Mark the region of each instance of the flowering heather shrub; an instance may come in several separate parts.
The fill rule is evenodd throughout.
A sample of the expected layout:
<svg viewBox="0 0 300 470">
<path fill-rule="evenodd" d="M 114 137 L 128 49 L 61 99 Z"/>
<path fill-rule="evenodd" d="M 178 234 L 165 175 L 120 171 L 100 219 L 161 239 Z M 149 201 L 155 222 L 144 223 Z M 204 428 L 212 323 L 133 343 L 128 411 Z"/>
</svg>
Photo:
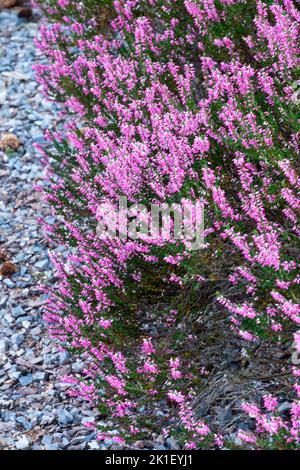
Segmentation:
<svg viewBox="0 0 300 470">
<path fill-rule="evenodd" d="M 51 255 L 60 281 L 59 288 L 51 293 L 46 315 L 52 334 L 73 352 L 85 358 L 87 366 L 81 379 L 71 376 L 64 379 L 73 385 L 72 393 L 95 403 L 108 418 L 112 428 L 115 419 L 121 432 L 113 437 L 116 442 L 140 438 L 152 429 L 175 435 L 187 448 L 223 445 L 222 437 L 214 434 L 193 412 L 193 398 L 201 381 L 200 374 L 191 356 L 177 354 L 178 350 L 193 339 L 180 333 L 180 327 L 187 313 L 178 304 L 177 294 L 187 285 L 197 289 L 207 280 L 201 252 L 206 252 L 206 262 L 222 264 L 225 257 L 228 261 L 221 274 L 228 278 L 238 296 L 220 295 L 218 300 L 230 316 L 231 326 L 242 338 L 252 341 L 262 338 L 288 342 L 300 324 L 299 285 L 299 146 L 300 116 L 294 86 L 300 75 L 300 10 L 298 1 L 180 0 L 100 1 L 42 0 L 38 3 L 52 20 L 41 28 L 37 45 L 48 59 L 49 65 L 36 65 L 37 77 L 47 95 L 63 104 L 67 117 L 64 131 L 46 133 L 56 150 L 51 153 L 43 150 L 49 169 L 49 184 L 44 194 L 57 217 L 57 224 L 46 227 L 49 234 L 66 248 L 66 259 Z M 98 207 L 117 208 L 119 196 L 126 196 L 129 202 L 149 205 L 201 199 L 205 206 L 205 245 L 202 251 L 189 251 L 189 243 L 183 240 L 154 239 L 146 235 L 138 240 L 97 236 Z M 276 398 L 266 397 L 266 414 L 255 405 L 244 403 L 244 409 L 257 420 L 257 437 L 243 432 L 239 437 L 250 446 L 287 448 L 299 446 L 299 371 L 295 369 L 295 397 L 289 421 L 285 422 L 276 413 Z M 154 310 L 155 322 L 161 326 L 162 334 L 148 334 L 141 306 L 150 298 L 153 308 L 163 298 L 169 307 Z M 168 413 L 159 418 L 154 411 L 162 402 L 169 404 Z M 111 438 L 108 427 L 99 431 L 99 439 Z"/>
</svg>

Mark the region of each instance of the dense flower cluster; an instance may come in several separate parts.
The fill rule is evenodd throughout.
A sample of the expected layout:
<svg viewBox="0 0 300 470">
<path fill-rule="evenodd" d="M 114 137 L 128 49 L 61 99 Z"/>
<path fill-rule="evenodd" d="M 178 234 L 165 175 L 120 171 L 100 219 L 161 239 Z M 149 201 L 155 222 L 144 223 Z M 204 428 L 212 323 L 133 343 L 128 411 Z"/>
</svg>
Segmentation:
<svg viewBox="0 0 300 470">
<path fill-rule="evenodd" d="M 214 433 L 193 414 L 193 389 L 199 377 L 191 362 L 177 357 L 174 339 L 182 318 L 173 308 L 158 320 L 169 332 L 164 341 L 150 336 L 143 327 L 143 317 L 137 306 L 141 287 L 149 271 L 161 275 L 159 283 L 184 287 L 188 282 L 200 287 L 205 280 L 198 263 L 199 252 L 191 252 L 182 240 L 144 239 L 97 237 L 98 206 L 116 207 L 120 196 L 125 196 L 130 203 L 149 205 L 202 199 L 206 208 L 205 247 L 218 245 L 213 257 L 229 257 L 228 279 L 239 292 L 239 296 L 220 295 L 218 300 L 230 315 L 232 328 L 243 338 L 253 342 L 260 338 L 288 338 L 300 324 L 299 285 L 299 210 L 300 206 L 299 149 L 300 126 L 299 107 L 294 87 L 300 72 L 300 11 L 298 1 L 191 0 L 124 0 L 106 1 L 40 0 L 39 4 L 53 21 L 41 28 L 37 44 L 50 64 L 36 66 L 37 77 L 47 95 L 63 104 L 66 115 L 65 129 L 46 134 L 57 150 L 50 153 L 41 148 L 49 168 L 49 180 L 45 195 L 57 218 L 57 223 L 45 229 L 67 249 L 61 258 L 53 251 L 52 257 L 60 282 L 58 290 L 51 292 L 46 315 L 52 334 L 71 350 L 85 358 L 87 367 L 81 379 L 71 376 L 64 379 L 73 385 L 72 393 L 94 402 L 107 416 L 123 424 L 115 442 L 141 437 L 153 425 L 167 435 L 178 429 L 187 448 L 223 444 L 222 438 Z M 289 447 L 299 445 L 299 388 L 296 383 L 290 421 L 285 423 L 276 413 L 276 398 L 266 397 L 264 403 L 268 413 L 264 414 L 254 405 L 244 404 L 244 409 L 256 418 L 259 439 L 242 431 L 239 437 L 250 445 L 268 446 L 268 436 L 280 435 Z M 160 420 L 153 411 L 161 401 L 169 403 L 170 412 Z M 99 439 L 113 438 L 108 428 L 99 432 Z M 294 370 L 296 380 L 300 371 Z"/>
</svg>

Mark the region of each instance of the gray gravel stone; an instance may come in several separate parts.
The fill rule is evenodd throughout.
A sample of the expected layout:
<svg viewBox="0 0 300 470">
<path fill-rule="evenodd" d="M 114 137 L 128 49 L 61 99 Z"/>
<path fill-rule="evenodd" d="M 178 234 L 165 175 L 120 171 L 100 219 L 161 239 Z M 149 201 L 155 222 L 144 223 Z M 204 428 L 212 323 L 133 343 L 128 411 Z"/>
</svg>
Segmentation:
<svg viewBox="0 0 300 470">
<path fill-rule="evenodd" d="M 58 414 L 58 419 L 59 423 L 65 426 L 68 425 L 72 424 L 74 419 L 73 418 L 72 414 L 65 410 L 60 410 Z"/>
<path fill-rule="evenodd" d="M 48 259 L 43 259 L 45 260 L 38 261 L 34 266 L 40 271 L 47 271 L 47 269 L 49 269 L 50 264 Z"/>
<path fill-rule="evenodd" d="M 20 306 L 16 306 L 18 307 L 13 307 L 11 311 L 11 313 L 14 318 L 18 318 L 22 316 L 26 316 L 25 315 L 24 309 Z"/>
<path fill-rule="evenodd" d="M 17 345 L 19 346 L 23 343 L 25 338 L 23 334 L 21 333 L 16 333 L 12 335 L 11 338 L 12 343 Z"/>
<path fill-rule="evenodd" d="M 30 444 L 29 441 L 26 436 L 23 436 L 15 443 L 16 449 L 21 450 L 28 449 Z"/>
<path fill-rule="evenodd" d="M 1 339 L 0 340 L 0 354 L 1 354 L 5 353 L 9 346 L 9 341 L 5 338 Z"/>
<path fill-rule="evenodd" d="M 27 386 L 31 384 L 33 380 L 33 376 L 30 374 L 28 374 L 28 375 L 20 377 L 19 380 L 19 384 L 20 382 L 21 386 Z"/>
<path fill-rule="evenodd" d="M 51 445 L 52 443 L 52 439 L 53 439 L 51 435 L 44 435 L 42 439 L 42 444 L 45 445 Z"/>
<path fill-rule="evenodd" d="M 8 300 L 8 296 L 2 296 L 0 299 L 0 309 L 4 308 L 6 305 Z"/>
</svg>

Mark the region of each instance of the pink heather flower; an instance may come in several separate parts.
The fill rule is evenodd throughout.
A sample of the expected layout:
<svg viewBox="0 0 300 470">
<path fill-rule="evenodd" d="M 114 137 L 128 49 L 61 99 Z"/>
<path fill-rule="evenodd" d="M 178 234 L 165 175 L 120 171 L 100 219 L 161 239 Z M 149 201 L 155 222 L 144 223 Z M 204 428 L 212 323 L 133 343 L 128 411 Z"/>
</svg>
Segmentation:
<svg viewBox="0 0 300 470">
<path fill-rule="evenodd" d="M 180 366 L 181 365 L 179 357 L 174 359 L 172 357 L 169 362 L 170 366 L 171 375 L 174 380 L 176 380 L 182 378 L 182 373 L 178 369 Z"/>
<path fill-rule="evenodd" d="M 195 431 L 200 435 L 203 436 L 207 436 L 210 432 L 210 428 L 206 425 L 203 423 L 201 423 L 201 424 L 195 427 Z"/>
<path fill-rule="evenodd" d="M 282 331 L 283 330 L 283 326 L 281 324 L 277 323 L 272 323 L 272 326 L 271 327 L 273 331 L 278 332 Z"/>
<path fill-rule="evenodd" d="M 181 277 L 176 275 L 173 272 L 170 276 L 170 282 L 175 282 L 173 283 L 180 285 L 180 287 L 183 283 L 182 279 Z"/>
<path fill-rule="evenodd" d="M 214 173 L 212 169 L 208 168 L 204 168 L 203 171 L 203 178 L 207 188 L 212 189 L 216 181 L 216 178 Z"/>
<path fill-rule="evenodd" d="M 294 367 L 293 366 L 292 371 L 293 375 L 296 377 L 300 377 L 300 368 Z"/>
<path fill-rule="evenodd" d="M 298 398 L 300 398 L 300 384 L 294 384 L 294 388 L 296 392 Z"/>
<path fill-rule="evenodd" d="M 124 444 L 125 442 L 124 438 L 123 438 L 119 436 L 116 436 L 112 437 L 112 440 L 116 443 L 120 444 Z"/>
<path fill-rule="evenodd" d="M 172 401 L 176 402 L 176 403 L 180 404 L 184 403 L 185 399 L 184 395 L 180 392 L 176 391 L 168 391 L 167 394 L 168 398 Z"/>
<path fill-rule="evenodd" d="M 291 409 L 291 413 L 293 417 L 293 419 L 300 419 L 300 402 L 298 401 L 293 403 L 292 404 Z M 300 432 L 300 427 L 299 430 Z"/>
<path fill-rule="evenodd" d="M 125 382 L 119 378 L 113 375 L 109 375 L 111 376 L 106 376 L 105 379 L 109 384 L 112 388 L 116 389 L 119 394 L 121 395 L 125 395 L 126 393 L 125 389 L 124 391 Z"/>
<path fill-rule="evenodd" d="M 176 357 L 178 358 L 173 359 L 172 357 L 169 362 L 170 363 L 170 367 L 173 368 L 179 368 L 181 363 L 180 358 Z"/>
<path fill-rule="evenodd" d="M 136 427 L 132 425 L 130 425 L 129 430 L 132 435 L 135 435 L 139 433 L 140 432 L 139 428 Z"/>
<path fill-rule="evenodd" d="M 195 137 L 194 143 L 193 146 L 193 150 L 200 153 L 201 155 L 209 150 L 210 144 L 209 145 L 209 140 L 206 138 Z"/>
<path fill-rule="evenodd" d="M 185 446 L 186 449 L 191 450 L 196 449 L 197 447 L 196 443 L 194 441 L 190 441 L 186 443 Z"/>
<path fill-rule="evenodd" d="M 99 324 L 102 328 L 107 329 L 110 327 L 113 321 L 109 319 L 105 319 L 101 317 L 99 320 Z"/>
<path fill-rule="evenodd" d="M 158 368 L 156 364 L 152 361 L 148 359 L 147 359 L 144 364 L 142 370 L 141 368 L 141 372 L 145 372 L 147 374 L 151 374 L 155 375 L 159 373 Z"/>
<path fill-rule="evenodd" d="M 57 2 L 60 7 L 64 8 L 68 6 L 69 4 L 69 0 L 58 0 L 58 2 Z"/>
<path fill-rule="evenodd" d="M 150 355 L 154 353 L 155 351 L 155 349 L 152 343 L 152 338 L 148 338 L 150 339 L 144 339 L 143 341 L 142 348 L 142 352 L 147 355 Z"/>
<path fill-rule="evenodd" d="M 223 437 L 219 435 L 215 435 L 214 438 L 214 440 L 217 446 L 221 448 L 224 446 L 224 439 Z"/>
<path fill-rule="evenodd" d="M 239 330 L 238 332 L 241 337 L 246 340 L 251 342 L 255 342 L 257 340 L 257 336 L 249 332 L 243 330 Z"/>
<path fill-rule="evenodd" d="M 178 379 L 182 378 L 182 374 L 179 370 L 171 368 L 171 375 L 174 380 L 178 380 Z"/>
<path fill-rule="evenodd" d="M 121 436 L 117 436 L 112 434 L 106 433 L 103 432 L 103 433 L 98 434 L 97 439 L 98 440 L 104 440 L 102 441 L 110 440 L 114 442 L 120 444 L 122 444 L 126 441 Z"/>
<path fill-rule="evenodd" d="M 283 290 L 288 290 L 288 289 L 290 285 L 290 283 L 288 282 L 277 279 L 276 282 L 277 287 Z"/>
<path fill-rule="evenodd" d="M 117 403 L 114 415 L 120 417 L 124 417 L 128 412 L 132 406 L 132 403 L 129 401 L 122 401 L 124 402 Z"/>
<path fill-rule="evenodd" d="M 279 417 L 273 417 L 261 416 L 258 421 L 258 429 L 261 429 L 262 433 L 264 431 L 272 435 L 278 433 L 280 429 L 285 427 L 283 422 L 281 418 Z"/>
<path fill-rule="evenodd" d="M 255 435 L 249 432 L 243 431 L 244 430 L 239 430 L 237 434 L 237 437 L 241 439 L 243 441 L 250 444 L 254 444 L 256 443 L 256 439 Z"/>
<path fill-rule="evenodd" d="M 250 403 L 245 402 L 245 403 L 242 404 L 241 407 L 251 418 L 258 418 L 260 415 L 260 411 L 257 405 Z"/>
<path fill-rule="evenodd" d="M 94 429 L 96 428 L 96 424 L 94 422 L 88 421 L 84 423 L 84 425 L 85 427 L 90 429 Z"/>
<path fill-rule="evenodd" d="M 277 398 L 276 398 L 271 395 L 265 395 L 263 398 L 264 405 L 267 410 L 269 411 L 273 411 L 277 408 L 278 404 L 278 402 Z"/>
</svg>

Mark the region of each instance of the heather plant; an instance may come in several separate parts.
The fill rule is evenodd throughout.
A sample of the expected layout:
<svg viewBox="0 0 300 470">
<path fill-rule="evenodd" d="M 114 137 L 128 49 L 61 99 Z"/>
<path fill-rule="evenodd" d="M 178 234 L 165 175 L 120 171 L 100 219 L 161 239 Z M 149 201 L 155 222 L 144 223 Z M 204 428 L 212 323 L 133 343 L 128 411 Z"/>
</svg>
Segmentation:
<svg viewBox="0 0 300 470">
<path fill-rule="evenodd" d="M 66 248 L 64 256 L 51 253 L 59 280 L 58 290 L 51 291 L 45 315 L 52 333 L 64 346 L 85 359 L 86 368 L 81 378 L 71 376 L 64 379 L 72 385 L 72 393 L 95 403 L 108 419 L 107 429 L 99 430 L 99 438 L 121 442 L 146 436 L 151 430 L 174 436 L 188 448 L 223 445 L 222 437 L 214 432 L 193 413 L 193 401 L 201 382 L 201 374 L 192 353 L 180 355 L 187 344 L 198 341 L 182 327 L 189 312 L 180 302 L 186 288 L 199 290 L 207 280 L 222 277 L 231 283 L 233 295 L 219 292 L 218 300 L 234 331 L 245 340 L 290 341 L 300 322 L 299 289 L 299 104 L 295 98 L 294 83 L 299 79 L 300 65 L 299 34 L 300 16 L 299 3 L 288 0 L 279 1 L 197 0 L 91 1 L 52 0 L 38 2 L 51 21 L 42 26 L 37 43 L 49 64 L 36 66 L 37 77 L 48 97 L 61 102 L 66 116 L 65 128 L 46 133 L 53 146 L 52 152 L 41 149 L 49 170 L 49 180 L 44 194 L 57 219 L 57 224 L 45 227 L 50 236 Z M 97 227 L 102 218 L 98 207 L 111 208 L 111 214 L 117 209 L 119 198 L 125 196 L 130 204 L 149 206 L 201 200 L 205 208 L 205 243 L 199 251 L 190 250 L 191 240 L 157 237 L 146 234 L 138 238 L 98 236 Z M 265 400 L 267 415 L 255 408 L 258 438 L 244 432 L 239 438 L 253 446 L 286 448 L 299 446 L 299 389 L 296 383 L 290 421 L 282 421 L 270 399 Z M 130 214 L 138 219 L 142 231 L 143 213 Z M 222 267 L 209 273 L 206 264 Z M 245 411 L 252 413 L 254 405 L 244 404 Z M 118 423 L 119 434 L 113 436 L 114 422 Z M 164 411 L 159 415 L 155 412 L 160 406 Z"/>
</svg>

